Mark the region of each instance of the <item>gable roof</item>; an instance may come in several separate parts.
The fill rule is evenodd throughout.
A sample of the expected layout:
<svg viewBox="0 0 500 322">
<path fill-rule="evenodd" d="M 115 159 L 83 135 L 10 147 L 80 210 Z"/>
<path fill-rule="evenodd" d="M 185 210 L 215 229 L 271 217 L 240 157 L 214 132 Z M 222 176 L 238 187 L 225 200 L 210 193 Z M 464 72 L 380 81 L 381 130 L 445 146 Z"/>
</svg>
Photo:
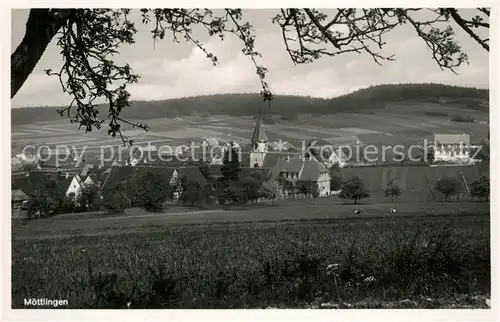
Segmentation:
<svg viewBox="0 0 500 322">
<path fill-rule="evenodd" d="M 268 138 L 265 130 L 264 125 L 262 121 L 259 112 L 259 115 L 256 121 L 256 123 L 252 137 L 251 141 L 254 142 L 267 142 L 268 140 Z"/>
<path fill-rule="evenodd" d="M 317 181 L 320 175 L 324 173 L 328 173 L 328 171 L 325 166 L 321 163 L 313 160 L 306 160 L 303 164 L 300 175 L 299 180 L 306 181 Z"/>
<path fill-rule="evenodd" d="M 154 166 L 142 165 L 143 164 L 133 167 L 131 167 L 135 169 L 135 173 L 145 173 L 147 172 L 159 175 L 161 176 L 172 177 L 173 174 L 175 170 L 175 168 L 171 167 L 162 167 Z"/>
<path fill-rule="evenodd" d="M 21 175 L 16 176 L 12 178 L 12 186 L 16 189 L 22 190 L 26 195 L 31 195 L 39 188 L 45 183 L 51 180 L 55 182 L 59 186 L 67 190 L 74 176 L 73 174 L 64 174 L 52 172 L 36 171 L 30 171 L 32 172 L 27 172 Z"/>
<path fill-rule="evenodd" d="M 195 182 L 203 186 L 207 184 L 208 184 L 208 182 L 201 172 L 198 167 L 182 167 L 176 169 L 179 175 L 179 179 L 186 178 L 187 181 Z"/>
<path fill-rule="evenodd" d="M 267 152 L 264 157 L 263 164 L 262 168 L 271 168 L 275 166 L 281 159 L 286 159 L 288 156 L 292 159 L 300 157 L 301 155 L 300 153 L 292 152 Z"/>
<path fill-rule="evenodd" d="M 284 172 L 294 172 L 299 173 L 302 166 L 302 158 L 298 157 L 293 157 L 287 158 L 286 156 L 281 158 L 280 158 L 276 164 L 272 167 L 271 172 L 271 179 L 274 180 L 278 179 L 281 173 Z"/>
<path fill-rule="evenodd" d="M 269 174 L 271 169 L 269 168 L 258 168 L 246 167 L 242 167 L 239 176 L 241 178 L 249 178 L 247 177 L 254 178 L 261 178 L 267 180 Z"/>
<path fill-rule="evenodd" d="M 132 177 L 135 171 L 135 167 L 129 166 L 114 166 L 108 169 L 110 170 L 104 172 L 106 175 L 102 177 L 102 182 L 101 189 L 112 189 L 117 185 L 126 181 Z"/>
<path fill-rule="evenodd" d="M 297 173 L 299 174 L 299 180 L 306 181 L 316 181 L 320 175 L 324 173 L 328 173 L 328 169 L 321 163 L 313 159 L 309 160 L 305 160 L 300 157 L 286 158 L 286 157 L 279 160 L 277 164 L 271 169 L 271 179 L 275 180 L 279 178 L 282 172 Z"/>
<path fill-rule="evenodd" d="M 11 200 L 14 201 L 20 201 L 27 200 L 30 198 L 20 189 L 14 189 L 16 190 L 12 190 L 11 195 Z"/>
</svg>

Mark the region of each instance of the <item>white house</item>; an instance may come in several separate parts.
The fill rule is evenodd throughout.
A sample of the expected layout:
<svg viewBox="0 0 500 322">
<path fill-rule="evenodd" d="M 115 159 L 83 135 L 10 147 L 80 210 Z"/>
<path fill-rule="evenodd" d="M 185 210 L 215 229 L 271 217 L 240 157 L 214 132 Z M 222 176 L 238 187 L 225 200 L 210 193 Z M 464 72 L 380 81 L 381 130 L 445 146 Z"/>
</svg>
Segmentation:
<svg viewBox="0 0 500 322">
<path fill-rule="evenodd" d="M 467 134 L 434 134 L 434 143 L 433 147 L 434 155 L 434 161 L 463 161 L 470 160 L 470 149 L 472 148 L 470 144 L 470 136 Z"/>
<path fill-rule="evenodd" d="M 66 196 L 70 197 L 70 194 L 74 194 L 75 198 L 78 198 L 82 190 L 85 185 L 81 178 L 78 174 L 74 174 L 70 182 L 66 192 Z M 66 173 L 66 180 L 67 178 L 68 180 L 71 175 L 68 173 Z"/>
</svg>

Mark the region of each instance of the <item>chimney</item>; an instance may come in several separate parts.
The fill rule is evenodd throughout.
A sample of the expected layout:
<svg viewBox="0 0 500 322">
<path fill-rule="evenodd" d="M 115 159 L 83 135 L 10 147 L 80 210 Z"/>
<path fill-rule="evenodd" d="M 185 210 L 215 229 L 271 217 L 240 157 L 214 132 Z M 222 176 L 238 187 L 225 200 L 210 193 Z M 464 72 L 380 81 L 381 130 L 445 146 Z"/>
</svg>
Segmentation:
<svg viewBox="0 0 500 322">
<path fill-rule="evenodd" d="M 65 174 L 65 178 L 68 179 L 69 177 L 69 173 L 66 172 Z"/>
</svg>

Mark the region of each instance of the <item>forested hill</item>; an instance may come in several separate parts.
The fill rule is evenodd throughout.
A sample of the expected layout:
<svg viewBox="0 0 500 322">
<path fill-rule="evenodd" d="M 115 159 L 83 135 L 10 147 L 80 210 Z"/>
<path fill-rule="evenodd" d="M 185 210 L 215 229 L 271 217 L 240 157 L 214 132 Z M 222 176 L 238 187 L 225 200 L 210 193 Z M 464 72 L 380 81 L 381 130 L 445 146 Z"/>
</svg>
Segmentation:
<svg viewBox="0 0 500 322">
<path fill-rule="evenodd" d="M 134 101 L 131 107 L 126 109 L 122 113 L 122 117 L 136 120 L 180 116 L 195 113 L 224 114 L 236 116 L 255 115 L 259 107 L 265 112 L 287 116 L 295 115 L 300 113 L 321 114 L 330 114 L 340 112 L 369 112 L 385 106 L 388 102 L 407 101 L 413 101 L 425 103 L 436 103 L 463 106 L 473 109 L 488 110 L 489 90 L 436 84 L 397 84 L 395 85 L 379 85 L 359 90 L 339 97 L 328 99 L 287 95 L 277 95 L 271 104 L 271 110 L 258 94 L 220 94 L 155 101 Z M 28 124 L 37 121 L 48 121 L 60 118 L 56 111 L 59 107 L 35 107 L 27 108 L 12 109 L 12 125 Z M 107 114 L 106 106 L 100 106 L 100 114 L 104 118 Z"/>
</svg>

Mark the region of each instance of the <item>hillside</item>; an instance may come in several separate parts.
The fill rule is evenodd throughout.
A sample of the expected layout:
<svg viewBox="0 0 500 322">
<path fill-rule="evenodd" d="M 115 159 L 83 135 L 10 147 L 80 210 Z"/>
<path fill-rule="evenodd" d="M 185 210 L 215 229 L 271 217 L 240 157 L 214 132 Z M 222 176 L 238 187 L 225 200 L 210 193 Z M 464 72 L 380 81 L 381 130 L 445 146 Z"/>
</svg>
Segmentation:
<svg viewBox="0 0 500 322">
<path fill-rule="evenodd" d="M 395 85 L 380 85 L 358 90 L 349 94 L 330 99 L 284 95 L 276 96 L 269 109 L 258 94 L 221 94 L 155 101 L 133 101 L 131 107 L 122 112 L 123 117 L 135 120 L 182 116 L 195 113 L 222 114 L 233 116 L 248 116 L 255 115 L 260 107 L 263 113 L 280 114 L 286 117 L 292 117 L 302 113 L 328 115 L 343 112 L 371 113 L 384 107 L 390 102 L 416 102 L 435 103 L 437 109 L 440 105 L 464 107 L 473 110 L 488 111 L 489 90 L 451 86 L 439 84 L 397 84 Z M 28 108 L 12 109 L 11 119 L 12 125 L 24 125 L 39 121 L 49 121 L 56 120 L 61 118 L 56 111 L 59 107 L 38 107 Z M 100 115 L 107 115 L 106 106 L 100 106 Z"/>
</svg>

